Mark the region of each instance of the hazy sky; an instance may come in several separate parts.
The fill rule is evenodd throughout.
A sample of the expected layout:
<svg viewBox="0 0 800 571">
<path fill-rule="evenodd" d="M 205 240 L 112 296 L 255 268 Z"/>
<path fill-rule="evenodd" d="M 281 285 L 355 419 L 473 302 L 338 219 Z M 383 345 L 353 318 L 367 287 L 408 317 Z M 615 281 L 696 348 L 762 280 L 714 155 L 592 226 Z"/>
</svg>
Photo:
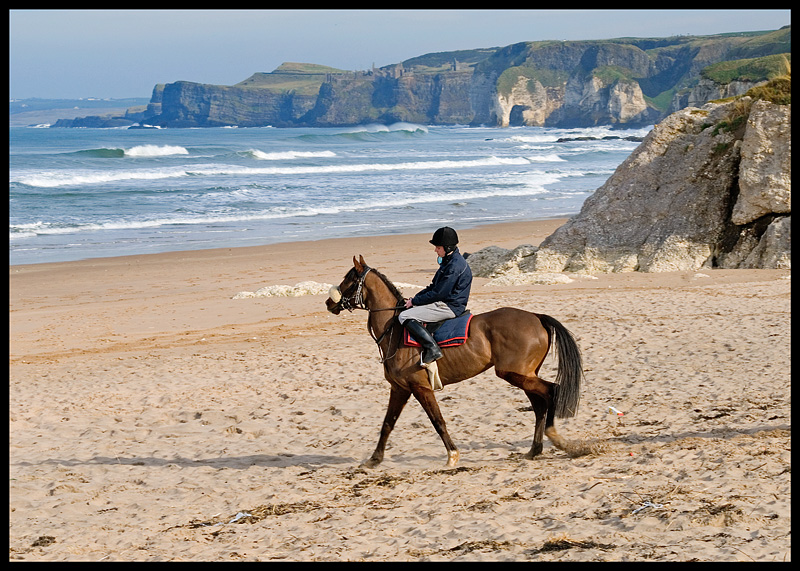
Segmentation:
<svg viewBox="0 0 800 571">
<path fill-rule="evenodd" d="M 601 39 L 623 37 L 660 37 L 777 29 L 790 23 L 791 10 L 313 10 L 9 10 L 9 73 L 11 98 L 149 97 L 155 84 L 181 80 L 230 86 L 257 72 L 270 72 L 286 61 L 313 63 L 349 70 L 361 70 L 396 63 L 426 53 L 509 45 L 520 41 Z"/>
</svg>

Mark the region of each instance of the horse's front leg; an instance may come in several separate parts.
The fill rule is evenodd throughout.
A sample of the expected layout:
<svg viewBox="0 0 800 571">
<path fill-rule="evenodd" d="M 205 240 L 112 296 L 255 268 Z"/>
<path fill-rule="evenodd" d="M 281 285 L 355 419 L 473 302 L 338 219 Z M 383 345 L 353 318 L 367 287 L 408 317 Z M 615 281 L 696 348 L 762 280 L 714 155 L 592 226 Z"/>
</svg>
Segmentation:
<svg viewBox="0 0 800 571">
<path fill-rule="evenodd" d="M 373 468 L 380 464 L 384 457 L 385 446 L 399 416 L 404 407 L 411 395 L 411 391 L 396 386 L 392 386 L 388 408 L 382 426 L 378 443 L 375 450 L 369 459 L 364 461 L 361 466 L 367 468 Z"/>
<path fill-rule="evenodd" d="M 412 391 L 415 397 L 420 403 L 431 421 L 435 429 L 442 440 L 447 451 L 448 457 L 446 467 L 454 467 L 457 463 L 459 459 L 459 452 L 449 435 L 446 428 L 446 425 L 433 392 L 429 387 L 426 380 L 426 385 L 416 385 L 412 386 Z"/>
</svg>

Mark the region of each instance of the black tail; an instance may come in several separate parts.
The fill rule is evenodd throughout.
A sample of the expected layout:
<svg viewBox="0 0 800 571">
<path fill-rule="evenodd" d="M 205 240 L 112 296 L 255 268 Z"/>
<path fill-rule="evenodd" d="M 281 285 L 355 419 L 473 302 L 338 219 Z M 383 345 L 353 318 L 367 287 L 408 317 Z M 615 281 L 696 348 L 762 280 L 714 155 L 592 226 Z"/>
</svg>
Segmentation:
<svg viewBox="0 0 800 571">
<path fill-rule="evenodd" d="M 554 318 L 547 315 L 537 314 L 542 324 L 550 331 L 551 341 L 554 337 L 558 356 L 558 366 L 554 390 L 555 416 L 559 418 L 568 418 L 576 415 L 580 398 L 580 389 L 581 379 L 583 375 L 582 362 L 580 351 L 570 331 Z"/>
</svg>

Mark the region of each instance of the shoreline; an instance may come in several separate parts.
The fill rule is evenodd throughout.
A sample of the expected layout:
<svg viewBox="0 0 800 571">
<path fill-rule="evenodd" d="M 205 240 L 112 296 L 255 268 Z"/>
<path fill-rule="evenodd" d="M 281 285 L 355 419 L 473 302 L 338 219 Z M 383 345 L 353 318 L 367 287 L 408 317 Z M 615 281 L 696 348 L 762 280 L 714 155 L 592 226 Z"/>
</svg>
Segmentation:
<svg viewBox="0 0 800 571">
<path fill-rule="evenodd" d="M 108 260 L 141 256 L 175 255 L 192 252 L 207 252 L 213 255 L 214 252 L 227 251 L 243 249 L 279 248 L 293 244 L 318 243 L 329 241 L 364 240 L 370 241 L 378 238 L 388 238 L 420 235 L 425 236 L 423 232 L 410 232 L 406 233 L 324 238 L 315 240 L 294 240 L 247 246 L 223 246 L 212 248 L 191 249 L 185 250 L 180 249 L 163 252 L 136 254 L 123 254 L 111 256 L 103 256 L 65 261 L 25 263 L 19 264 L 9 264 L 9 268 L 15 268 L 53 264 L 87 263 L 96 260 Z M 475 235 L 482 235 L 482 230 L 491 229 L 499 230 L 505 227 L 507 231 L 500 231 L 500 235 L 518 235 L 524 231 L 518 227 L 530 227 L 534 237 L 538 238 L 542 232 L 552 228 L 551 232 L 567 221 L 570 217 L 555 217 L 521 221 L 499 222 L 479 225 L 459 230 L 459 235 L 475 230 L 479 232 Z M 542 229 L 537 229 L 540 224 Z"/>
<path fill-rule="evenodd" d="M 437 265 L 429 232 L 117 257 L 10 267 L 9 492 L 9 553 L 12 560 L 59 561 L 788 561 L 791 557 L 791 270 L 708 270 L 654 274 L 625 273 L 578 277 L 568 284 L 490 286 L 486 278 L 474 278 L 469 307 L 475 314 L 507 305 L 554 316 L 574 334 L 583 357 L 584 381 L 578 415 L 555 421 L 559 433 L 568 440 L 593 443 L 593 453 L 572 458 L 545 439 L 543 454 L 533 461 L 522 458 L 531 445 L 533 420 L 525 394 L 487 372 L 434 393 L 462 459 L 455 470 L 445 470 L 445 449 L 420 405 L 411 399 L 398 420 L 382 464 L 371 471 L 359 467 L 376 443 L 390 393 L 363 310 L 332 315 L 325 308 L 326 294 L 232 299 L 239 292 L 306 281 L 338 284 L 359 254 L 409 295 L 430 282 Z M 566 219 L 458 228 L 462 251 L 540 243 Z M 540 375 L 553 380 L 557 359 L 549 354 Z M 609 405 L 625 414 L 611 416 Z"/>
</svg>

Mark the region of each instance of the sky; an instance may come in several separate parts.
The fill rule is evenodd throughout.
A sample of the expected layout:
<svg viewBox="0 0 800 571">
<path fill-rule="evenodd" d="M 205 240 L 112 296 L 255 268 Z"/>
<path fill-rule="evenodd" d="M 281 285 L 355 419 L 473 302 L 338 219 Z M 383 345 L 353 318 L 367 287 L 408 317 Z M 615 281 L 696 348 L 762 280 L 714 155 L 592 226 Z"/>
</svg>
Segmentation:
<svg viewBox="0 0 800 571">
<path fill-rule="evenodd" d="M 504 46 L 523 41 L 604 39 L 623 37 L 664 37 L 676 35 L 702 35 L 744 31 L 774 30 L 790 24 L 791 10 L 9 10 L 9 94 L 11 99 L 106 98 L 150 97 L 155 84 L 182 81 L 232 86 L 258 72 L 271 72 L 283 62 L 315 63 L 346 70 L 364 70 L 400 62 L 426 53 Z"/>
</svg>

